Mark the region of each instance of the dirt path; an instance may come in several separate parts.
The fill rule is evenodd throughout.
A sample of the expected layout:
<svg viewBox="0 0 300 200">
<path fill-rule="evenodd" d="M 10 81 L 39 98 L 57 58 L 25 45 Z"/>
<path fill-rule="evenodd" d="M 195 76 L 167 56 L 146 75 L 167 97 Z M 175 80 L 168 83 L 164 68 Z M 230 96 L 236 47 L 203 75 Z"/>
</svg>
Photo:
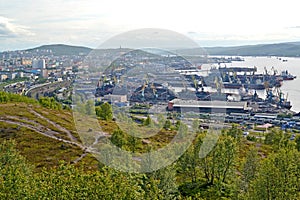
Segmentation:
<svg viewBox="0 0 300 200">
<path fill-rule="evenodd" d="M 5 119 L 14 121 L 19 122 L 23 122 L 25 124 L 32 125 L 30 126 L 35 127 L 39 130 L 43 130 L 49 134 L 54 135 L 59 134 L 61 134 L 57 132 L 53 130 L 52 130 L 49 128 L 42 125 L 37 122 L 36 121 L 21 117 L 9 116 L 4 117 L 6 118 L 1 118 L 0 116 L 0 119 Z"/>
<path fill-rule="evenodd" d="M 31 109 L 28 111 L 40 118 L 44 120 L 48 123 L 52 125 L 59 130 L 66 133 L 68 137 L 69 137 L 71 141 L 77 141 L 77 138 L 74 137 L 69 130 L 66 129 L 58 124 L 43 116 L 39 113 Z"/>
<path fill-rule="evenodd" d="M 87 154 L 88 153 L 83 153 L 82 155 L 70 163 L 76 164 L 77 163 L 84 158 Z"/>
<path fill-rule="evenodd" d="M 86 147 L 79 143 L 63 139 L 56 136 L 54 135 L 58 135 L 61 134 L 57 132 L 52 130 L 46 130 L 46 132 L 43 131 L 45 131 L 45 127 L 42 126 L 38 127 L 24 123 L 25 122 L 19 122 L 1 118 L 0 121 L 0 122 L 4 122 L 10 124 L 16 125 L 27 128 L 36 132 L 47 137 L 60 141 L 77 146 L 84 150 L 86 149 Z"/>
<path fill-rule="evenodd" d="M 52 139 L 59 141 L 76 146 L 80 148 L 84 151 L 80 156 L 73 161 L 70 162 L 75 164 L 77 163 L 81 160 L 89 153 L 97 153 L 93 148 L 93 146 L 97 144 L 102 137 L 108 137 L 108 135 L 104 134 L 100 134 L 95 137 L 95 141 L 90 146 L 86 146 L 78 142 L 77 138 L 74 137 L 70 131 L 49 119 L 41 114 L 30 108 L 29 107 L 29 112 L 36 116 L 38 118 L 43 120 L 49 124 L 53 126 L 52 127 L 56 129 L 57 130 L 52 130 L 51 128 L 44 126 L 46 125 L 41 124 L 37 121 L 24 117 L 18 116 L 4 116 L 0 117 L 0 122 L 3 122 L 9 124 L 17 125 L 31 130 L 37 133 Z M 64 132 L 70 140 L 64 139 L 60 137 Z"/>
</svg>

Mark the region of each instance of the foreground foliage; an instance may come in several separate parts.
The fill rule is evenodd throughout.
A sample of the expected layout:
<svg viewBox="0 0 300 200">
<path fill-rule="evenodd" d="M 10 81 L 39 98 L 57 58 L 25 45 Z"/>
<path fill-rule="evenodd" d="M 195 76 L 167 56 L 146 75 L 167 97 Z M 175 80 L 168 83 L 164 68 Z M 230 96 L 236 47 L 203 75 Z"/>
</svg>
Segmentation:
<svg viewBox="0 0 300 200">
<path fill-rule="evenodd" d="M 0 199 L 252 199 L 256 200 L 267 199 L 300 199 L 300 138 L 299 134 L 294 140 L 290 140 L 292 134 L 276 129 L 271 130 L 266 136 L 265 140 L 260 142 L 252 142 L 242 136 L 242 131 L 235 126 L 223 130 L 218 140 L 209 153 L 205 157 L 198 156 L 205 138 L 209 138 L 211 133 L 206 131 L 198 130 L 197 135 L 193 143 L 183 155 L 173 164 L 165 168 L 152 173 L 138 174 L 133 174 L 121 172 L 105 167 L 100 163 L 88 171 L 86 166 L 95 166 L 95 160 L 87 157 L 76 164 L 69 164 L 84 152 L 80 149 L 55 141 L 16 125 L 10 125 L 0 122 Z M 4 103 L 1 109 L 0 117 L 19 116 L 19 118 L 8 118 L 14 122 L 38 124 L 56 131 L 57 127 L 51 127 L 48 122 L 38 118 L 34 119 L 34 111 L 39 113 L 71 131 L 75 131 L 71 121 L 71 114 L 67 111 L 55 107 L 55 102 L 45 98 L 41 103 L 26 97 L 12 95 L 5 93 L 0 93 L 0 101 Z M 169 142 L 169 137 L 173 138 L 172 130 L 167 131 L 170 127 L 175 130 L 177 126 L 169 122 L 160 126 L 166 129 L 146 142 L 129 135 L 117 128 L 112 119 L 111 108 L 108 104 L 103 104 L 95 109 L 95 114 L 101 119 L 100 123 L 111 136 L 112 143 L 125 150 L 134 152 L 165 144 Z M 146 127 L 154 123 L 146 119 L 141 126 Z M 94 110 L 89 110 L 90 106 L 82 107 L 89 114 L 93 114 Z M 31 112 L 26 111 L 29 104 L 37 104 L 31 108 Z M 29 103 L 16 106 L 19 101 Z M 62 134 L 62 138 L 68 138 Z M 11 109 L 15 105 L 15 109 Z"/>
<path fill-rule="evenodd" d="M 45 169 L 37 172 L 17 151 L 15 142 L 10 140 L 4 141 L 0 145 L 0 199 L 96 199 L 258 199 L 300 199 L 300 154 L 294 143 L 288 142 L 287 145 L 270 153 L 267 158 L 261 158 L 256 147 L 252 146 L 246 153 L 245 157 L 240 162 L 238 158 L 240 153 L 237 139 L 223 133 L 215 148 L 203 159 L 197 154 L 205 133 L 200 133 L 195 142 L 177 162 L 170 166 L 152 173 L 142 174 L 132 174 L 121 172 L 102 166 L 97 171 L 86 171 L 82 168 L 63 162 L 49 171 Z"/>
</svg>

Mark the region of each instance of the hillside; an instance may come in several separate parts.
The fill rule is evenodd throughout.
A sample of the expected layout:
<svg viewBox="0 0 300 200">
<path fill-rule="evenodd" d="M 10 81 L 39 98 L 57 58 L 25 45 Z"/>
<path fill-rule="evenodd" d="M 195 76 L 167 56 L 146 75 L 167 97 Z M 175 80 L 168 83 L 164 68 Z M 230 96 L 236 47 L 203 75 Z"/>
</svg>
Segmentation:
<svg viewBox="0 0 300 200">
<path fill-rule="evenodd" d="M 235 46 L 224 47 L 220 46 L 212 47 L 208 47 L 193 49 L 184 49 L 176 50 L 177 53 L 183 55 L 197 55 L 205 53 L 205 52 L 210 55 L 218 55 L 241 56 L 275 56 L 300 57 L 300 42 L 288 42 L 286 43 L 262 44 L 253 45 Z M 57 56 L 70 55 L 88 55 L 93 49 L 87 47 L 77 46 L 73 46 L 61 44 L 55 44 L 51 45 L 45 45 L 38 47 L 25 50 L 31 52 L 41 51 L 45 51 L 45 55 L 46 54 L 50 53 L 46 50 L 51 50 L 52 54 Z M 95 49 L 97 50 L 92 52 L 95 54 L 100 53 L 106 52 L 104 53 L 126 52 L 130 51 L 131 49 L 121 48 L 123 49 Z"/>
<path fill-rule="evenodd" d="M 64 110 L 60 110 L 48 109 L 34 103 L 29 103 L 17 102 L 15 103 L 1 103 L 0 106 L 0 143 L 7 139 L 11 139 L 15 140 L 17 144 L 17 148 L 26 159 L 39 170 L 45 167 L 47 168 L 57 166 L 59 165 L 59 161 L 63 160 L 68 163 L 79 163 L 87 169 L 97 169 L 98 163 L 95 158 L 85 152 L 79 137 L 74 128 L 72 115 L 70 111 Z"/>
<path fill-rule="evenodd" d="M 0 199 L 265 199 L 268 195 L 277 199 L 299 199 L 300 178 L 299 174 L 300 164 L 300 136 L 291 142 L 291 133 L 274 128 L 263 134 L 264 140 L 253 137 L 243 137 L 243 132 L 239 125 L 234 125 L 230 128 L 224 129 L 218 140 L 209 154 L 205 158 L 199 157 L 199 152 L 206 138 L 210 139 L 211 135 L 207 130 L 198 130 L 194 141 L 181 157 L 169 166 L 150 173 L 129 173 L 116 170 L 102 164 L 92 157 L 88 148 L 92 147 L 98 139 L 91 137 L 93 145 L 86 142 L 82 143 L 74 127 L 72 114 L 70 110 L 55 106 L 57 102 L 48 101 L 38 101 L 22 96 L 0 92 Z M 150 150 L 155 151 L 156 147 L 162 148 L 165 144 L 169 144 L 174 137 L 175 132 L 163 130 L 156 135 L 143 142 L 141 138 L 134 137 L 125 133 L 130 129 L 134 130 L 132 122 L 126 121 L 127 127 L 122 132 L 113 120 L 103 120 L 102 117 L 108 117 L 109 104 L 105 103 L 95 108 L 96 114 L 100 112 L 99 124 L 104 132 L 111 133 L 110 141 L 123 150 L 144 153 Z M 165 159 L 165 155 L 147 159 L 144 166 L 149 167 Z M 173 125 L 170 120 L 165 124 L 163 129 L 179 129 L 180 122 Z M 83 126 L 89 136 L 93 134 L 90 124 L 86 122 L 78 126 Z M 79 106 L 78 109 L 84 112 L 90 111 L 86 103 Z M 150 120 L 142 125 L 145 131 L 148 126 L 155 122 Z M 126 167 L 134 166 L 130 162 L 126 163 Z M 271 184 L 273 190 L 268 190 Z"/>
<path fill-rule="evenodd" d="M 73 114 L 70 109 L 65 109 L 57 102 L 52 98 L 42 98 L 38 101 L 34 99 L 10 93 L 0 92 L 0 144 L 5 141 L 11 139 L 15 141 L 18 151 L 28 160 L 30 164 L 34 165 L 37 171 L 43 168 L 50 168 L 59 166 L 60 161 L 77 165 L 87 170 L 96 170 L 101 164 L 93 157 L 89 148 L 97 141 L 93 136 L 90 146 L 86 141 L 82 141 L 77 132 L 74 122 Z M 137 151 L 144 152 L 150 147 L 154 149 L 161 147 L 170 142 L 174 136 L 174 131 L 161 130 L 157 135 L 150 139 L 150 144 L 146 145 L 142 145 L 142 139 L 135 140 L 134 147 Z M 99 124 L 104 132 L 114 134 L 118 127 L 113 121 L 99 120 Z M 130 138 L 124 134 L 124 139 L 130 140 Z M 85 122 L 84 129 L 89 130 L 87 126 Z M 92 132 L 88 131 L 87 134 L 91 136 Z M 126 146 L 130 147 L 129 142 Z"/>
<path fill-rule="evenodd" d="M 245 46 L 225 47 L 213 47 L 205 48 L 211 56 L 212 55 L 227 55 L 236 56 L 234 55 L 241 56 L 280 56 L 295 57 L 299 57 L 300 55 L 300 44 L 299 42 L 296 42 L 292 43 L 285 43 L 269 44 L 249 45 Z"/>
<path fill-rule="evenodd" d="M 57 56 L 68 55 L 86 55 L 92 51 L 92 49 L 90 48 L 78 46 L 73 46 L 61 44 L 55 44 L 53 45 L 45 45 L 38 47 L 30 49 L 25 50 L 28 51 L 35 51 L 40 50 L 38 51 L 45 50 L 51 50 L 53 54 Z"/>
</svg>

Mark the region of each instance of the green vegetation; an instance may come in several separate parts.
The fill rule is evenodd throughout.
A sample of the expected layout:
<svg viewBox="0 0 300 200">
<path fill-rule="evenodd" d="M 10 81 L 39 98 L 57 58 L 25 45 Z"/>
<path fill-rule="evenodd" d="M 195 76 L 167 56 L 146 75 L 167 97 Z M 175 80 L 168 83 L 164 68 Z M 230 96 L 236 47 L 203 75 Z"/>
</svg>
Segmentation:
<svg viewBox="0 0 300 200">
<path fill-rule="evenodd" d="M 249 45 L 245 46 L 223 47 L 214 47 L 206 48 L 206 49 L 210 55 L 230 55 L 234 56 L 238 55 L 241 56 L 283 56 L 294 57 L 298 57 L 300 56 L 299 51 L 300 53 L 300 44 L 298 43 L 279 43 L 277 44 L 269 44 Z"/>
<path fill-rule="evenodd" d="M 35 104 L 37 103 L 37 101 L 31 98 L 30 98 L 23 96 L 15 94 L 9 93 L 4 92 L 0 91 L 0 103 L 18 102 L 22 102 L 26 103 Z"/>
<path fill-rule="evenodd" d="M 259 156 L 259 151 L 254 145 L 247 151 L 245 157 L 240 162 L 238 158 L 241 154 L 241 144 L 246 145 L 245 141 L 240 143 L 228 133 L 223 134 L 211 152 L 205 158 L 200 158 L 198 153 L 206 133 L 202 132 L 197 137 L 193 144 L 177 162 L 170 166 L 152 173 L 142 174 L 130 174 L 113 170 L 100 165 L 98 169 L 88 172 L 80 167 L 61 162 L 50 170 L 35 171 L 33 166 L 27 162 L 17 149 L 16 142 L 4 140 L 0 145 L 0 199 L 34 199 L 38 198 L 65 199 L 75 198 L 102 199 L 298 199 L 300 183 L 299 171 L 300 152 L 294 148 L 293 142 L 286 147 L 282 147 L 276 152 L 271 152 L 266 159 Z M 115 131 L 111 140 L 119 142 L 122 138 L 122 132 Z M 120 142 L 119 146 L 124 145 Z"/>
<path fill-rule="evenodd" d="M 206 156 L 198 156 L 206 139 L 212 141 L 213 132 L 209 131 L 197 130 L 200 122 L 194 121 L 193 126 L 197 133 L 193 143 L 181 157 L 170 166 L 151 173 L 136 174 L 121 172 L 106 167 L 100 163 L 80 145 L 80 138 L 76 132 L 71 111 L 55 108 L 56 102 L 50 98 L 44 99 L 40 102 L 26 97 L 4 93 L 0 93 L 1 100 L 0 109 L 0 199 L 256 199 L 300 199 L 300 137 L 296 135 L 295 140 L 290 140 L 291 133 L 276 129 L 271 129 L 264 133 L 265 139 L 258 140 L 254 136 L 244 137 L 240 128 L 235 125 L 222 131 L 218 140 Z M 170 120 L 160 124 L 161 129 L 155 136 L 145 139 L 134 137 L 137 133 L 132 121 L 120 113 L 120 118 L 129 125 L 121 130 L 112 118 L 112 111 L 109 103 L 94 107 L 93 102 L 87 103 L 79 107 L 87 114 L 96 114 L 99 118 L 99 123 L 104 131 L 111 134 L 110 141 L 123 150 L 140 153 L 145 152 L 163 147 L 173 139 L 178 129 L 182 132 L 181 138 L 187 130 L 187 126 L 178 121 L 171 122 Z M 145 132 L 157 124 L 148 117 L 139 126 Z M 159 121 L 165 121 L 162 116 L 158 116 Z M 87 133 L 91 134 L 93 130 Z"/>
<path fill-rule="evenodd" d="M 59 103 L 52 97 L 48 98 L 50 97 L 41 97 L 39 100 L 39 102 L 42 106 L 46 108 L 60 110 L 62 109 L 62 105 Z"/>
<path fill-rule="evenodd" d="M 19 103 L 19 102 L 31 104 L 35 105 L 38 104 L 46 108 L 60 110 L 63 108 L 61 104 L 56 101 L 53 97 L 49 98 L 50 97 L 43 97 L 38 100 L 40 101 L 37 101 L 31 98 L 24 96 L 16 94 L 9 93 L 0 91 L 0 103 Z"/>
<path fill-rule="evenodd" d="M 53 98 L 54 97 L 41 97 L 38 101 L 34 99 L 24 96 L 16 94 L 9 93 L 0 91 L 0 103 L 18 103 L 20 102 L 24 103 L 33 104 L 34 105 L 39 104 L 44 107 L 47 108 L 51 109 L 58 110 L 64 109 L 69 110 L 69 108 L 68 106 L 64 106 Z"/>
<path fill-rule="evenodd" d="M 62 127 L 68 130 L 73 137 L 73 142 L 80 142 L 80 138 L 75 130 L 72 114 L 67 110 L 55 110 L 44 108 L 38 104 L 14 103 L 6 103 L 4 104 L 0 104 L 0 142 L 7 140 L 14 139 L 16 143 L 16 147 L 20 152 L 31 164 L 35 166 L 35 170 L 40 170 L 45 167 L 50 168 L 58 165 L 60 160 L 63 160 L 69 164 L 84 154 L 84 150 L 77 146 L 60 141 L 57 139 L 72 140 Z M 98 162 L 90 155 L 88 155 L 82 159 L 82 165 L 87 170 L 97 168 Z M 40 132 L 45 133 L 50 133 L 50 137 L 53 133 L 57 140 L 56 140 L 45 135 L 40 134 Z"/>
<path fill-rule="evenodd" d="M 63 162 L 60 163 L 58 167 L 50 169 L 52 171 L 44 170 L 40 172 L 34 172 L 32 168 L 20 154 L 15 149 L 15 143 L 11 141 L 5 141 L 0 146 L 0 198 L 3 199 L 81 199 L 142 199 L 145 193 L 141 188 L 141 186 L 145 180 L 143 176 L 128 176 L 124 173 L 120 173 L 110 169 L 102 168 L 98 171 L 86 173 L 82 168 L 76 168 Z"/>
<path fill-rule="evenodd" d="M 47 50 L 51 50 L 53 54 L 53 55 L 57 56 L 70 55 L 78 55 L 82 54 L 86 55 L 92 51 L 92 49 L 84 47 L 76 46 L 65 45 L 61 44 L 56 44 L 58 45 L 45 45 L 35 48 L 26 50 L 26 51 Z"/>
<path fill-rule="evenodd" d="M 106 102 L 102 104 L 103 105 L 98 106 L 95 108 L 96 114 L 100 119 L 108 121 L 112 120 L 113 116 L 112 109 L 111 105 L 108 103 Z"/>
<path fill-rule="evenodd" d="M 39 77 L 37 81 L 34 83 L 39 84 L 43 84 L 47 82 L 49 80 L 46 78 Z"/>
</svg>

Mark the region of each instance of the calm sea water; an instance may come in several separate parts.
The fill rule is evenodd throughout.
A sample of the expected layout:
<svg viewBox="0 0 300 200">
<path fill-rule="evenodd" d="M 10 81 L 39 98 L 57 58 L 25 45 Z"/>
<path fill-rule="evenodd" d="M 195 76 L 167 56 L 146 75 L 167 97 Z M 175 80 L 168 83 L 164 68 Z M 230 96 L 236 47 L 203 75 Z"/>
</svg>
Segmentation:
<svg viewBox="0 0 300 200">
<path fill-rule="evenodd" d="M 300 112 L 300 58 L 287 58 L 281 57 L 281 61 L 276 57 L 243 57 L 246 61 L 229 63 L 226 64 L 227 67 L 234 66 L 246 66 L 251 67 L 256 66 L 258 70 L 259 73 L 263 73 L 265 66 L 268 71 L 271 71 L 273 66 L 280 74 L 282 70 L 287 70 L 293 75 L 297 76 L 297 78 L 291 81 L 284 81 L 282 86 L 281 88 L 282 92 L 288 95 L 288 100 L 290 100 L 292 104 L 293 107 L 290 109 L 296 112 Z M 260 97 L 261 96 L 265 95 L 264 92 L 259 92 Z M 282 62 L 283 58 L 287 60 L 287 62 Z"/>
</svg>

